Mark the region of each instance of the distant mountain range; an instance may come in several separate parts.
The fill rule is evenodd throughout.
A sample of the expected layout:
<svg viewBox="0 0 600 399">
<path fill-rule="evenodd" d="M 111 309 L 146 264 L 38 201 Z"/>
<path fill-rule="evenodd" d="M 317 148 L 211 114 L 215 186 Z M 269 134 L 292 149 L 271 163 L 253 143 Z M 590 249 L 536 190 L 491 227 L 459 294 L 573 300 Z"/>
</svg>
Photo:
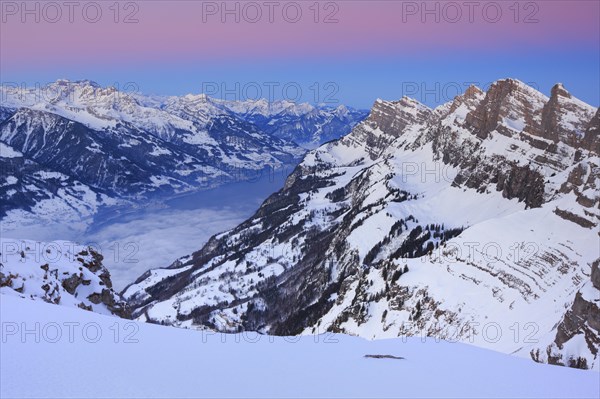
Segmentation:
<svg viewBox="0 0 600 399">
<path fill-rule="evenodd" d="M 157 97 L 121 92 L 113 87 L 102 87 L 93 82 L 60 80 L 43 88 L 31 89 L 0 87 L 0 167 L 4 172 L 0 177 L 0 216 L 5 227 L 38 220 L 77 220 L 92 215 L 101 207 L 216 186 L 226 182 L 252 179 L 266 170 L 296 165 L 307 149 L 347 133 L 368 113 L 343 107 L 333 108 L 280 101 L 269 103 L 263 100 L 238 102 L 213 99 L 203 95 L 189 95 L 178 97 Z"/>
<path fill-rule="evenodd" d="M 486 93 L 473 86 L 452 101 L 433 109 L 407 97 L 394 102 L 377 100 L 368 118 L 343 137 L 309 152 L 287 180 L 283 189 L 267 198 L 256 214 L 233 230 L 213 236 L 203 248 L 163 269 L 150 270 L 122 292 L 139 320 L 182 327 L 234 332 L 249 330 L 278 335 L 311 334 L 326 331 L 356 335 L 371 339 L 421 334 L 449 340 L 457 340 L 550 363 L 597 370 L 600 366 L 600 256 L 599 249 L 600 199 L 600 111 L 574 97 L 558 83 L 548 97 L 515 79 L 497 80 Z"/>
</svg>

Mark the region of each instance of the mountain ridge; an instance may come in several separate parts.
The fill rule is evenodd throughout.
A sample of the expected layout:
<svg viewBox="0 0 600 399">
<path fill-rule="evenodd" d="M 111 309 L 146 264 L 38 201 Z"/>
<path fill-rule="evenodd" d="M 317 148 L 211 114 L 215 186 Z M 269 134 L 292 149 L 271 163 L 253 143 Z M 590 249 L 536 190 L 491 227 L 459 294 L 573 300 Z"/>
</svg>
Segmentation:
<svg viewBox="0 0 600 399">
<path fill-rule="evenodd" d="M 103 87 L 92 81 L 77 81 L 59 80 L 44 87 L 30 88 L 0 87 L 0 139 L 7 156 L 0 152 L 0 167 L 7 172 L 14 171 L 20 157 L 29 164 L 30 175 L 22 176 L 31 183 L 23 186 L 16 174 L 4 174 L 0 179 L 0 196 L 3 200 L 0 214 L 6 227 L 18 226 L 21 220 L 53 221 L 49 209 L 64 210 L 56 220 L 76 222 L 93 214 L 96 207 L 118 203 L 124 204 L 210 188 L 232 181 L 252 179 L 258 174 L 295 165 L 307 150 L 288 137 L 278 138 L 278 127 L 285 123 L 268 114 L 260 121 L 264 125 L 274 125 L 268 129 L 226 108 L 249 106 L 235 102 L 220 103 L 205 98 L 199 105 L 196 97 L 171 97 L 160 99 L 122 91 L 114 87 Z M 300 123 L 305 113 L 289 111 L 293 122 L 300 127 L 292 132 L 304 134 L 309 142 L 318 143 L 331 139 L 324 130 L 334 129 L 339 135 L 363 117 L 360 111 L 349 113 L 342 119 L 333 116 L 336 110 L 319 109 L 319 118 Z M 64 175 L 57 187 L 34 179 L 34 175 L 46 172 Z M 78 192 L 82 185 L 92 203 L 85 213 L 78 206 L 68 207 L 86 201 Z M 286 102 L 281 108 L 304 110 L 307 106 Z M 91 201 L 93 196 L 104 199 Z M 28 206 L 20 207 L 19 202 Z"/>
<path fill-rule="evenodd" d="M 594 108 L 568 98 L 566 107 L 546 106 L 552 99 L 513 79 L 495 82 L 486 93 L 475 88 L 434 110 L 406 97 L 394 102 L 377 100 L 369 116 L 349 134 L 308 153 L 287 180 L 283 189 L 268 198 L 254 216 L 230 231 L 215 236 L 199 251 L 177 261 L 168 268 L 149 271 L 122 292 L 140 320 L 177 326 L 231 332 L 253 330 L 279 335 L 333 331 L 374 338 L 424 334 L 440 338 L 453 338 L 450 331 L 466 325 L 455 338 L 489 348 L 560 364 L 598 368 L 597 347 L 592 338 L 587 349 L 579 345 L 561 352 L 551 348 L 552 356 L 534 358 L 530 342 L 512 342 L 507 333 L 511 325 L 534 323 L 540 334 L 556 334 L 556 327 L 568 308 L 590 275 L 591 266 L 600 256 L 594 248 L 597 238 L 600 174 L 598 149 L 571 135 L 578 126 L 591 126 L 596 132 Z M 571 124 L 551 138 L 540 126 L 556 115 L 576 116 Z M 506 333 L 496 342 L 490 342 L 477 326 L 485 325 L 489 313 Z M 598 337 L 598 329 L 591 328 L 591 336 Z M 559 340 L 558 347 L 569 346 Z"/>
</svg>

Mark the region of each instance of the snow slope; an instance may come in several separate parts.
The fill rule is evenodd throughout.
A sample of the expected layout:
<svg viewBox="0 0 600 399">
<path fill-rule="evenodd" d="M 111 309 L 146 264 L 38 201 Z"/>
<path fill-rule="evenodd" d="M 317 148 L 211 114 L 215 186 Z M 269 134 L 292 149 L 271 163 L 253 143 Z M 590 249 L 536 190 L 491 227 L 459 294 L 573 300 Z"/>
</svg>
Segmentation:
<svg viewBox="0 0 600 399">
<path fill-rule="evenodd" d="M 5 397 L 263 397 L 538 397 L 572 398 L 599 397 L 598 373 L 540 364 L 463 344 L 416 338 L 367 341 L 359 338 L 332 334 L 309 337 L 269 337 L 251 333 L 231 335 L 185 330 L 122 320 L 79 310 L 0 295 L 2 334 L 0 357 L 0 396 Z M 366 358 L 365 355 L 391 355 L 405 359 Z M 34 331 L 37 324 L 39 331 L 21 335 L 24 328 Z"/>
</svg>

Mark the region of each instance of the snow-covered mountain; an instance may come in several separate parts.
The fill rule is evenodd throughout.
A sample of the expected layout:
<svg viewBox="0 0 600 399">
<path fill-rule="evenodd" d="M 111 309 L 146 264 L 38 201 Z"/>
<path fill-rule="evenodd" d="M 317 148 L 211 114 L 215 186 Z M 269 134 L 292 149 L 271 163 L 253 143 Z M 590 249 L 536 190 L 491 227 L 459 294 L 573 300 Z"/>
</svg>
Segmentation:
<svg viewBox="0 0 600 399">
<path fill-rule="evenodd" d="M 254 216 L 232 230 L 212 237 L 202 249 L 177 261 L 167 268 L 148 271 L 122 292 L 139 320 L 184 327 L 232 332 L 251 330 L 280 335 L 340 332 L 372 339 L 421 334 L 469 343 L 546 362 L 593 369 L 600 368 L 597 266 L 599 254 L 600 154 L 599 145 L 600 111 L 573 97 L 561 84 L 554 86 L 550 98 L 519 81 L 508 79 L 495 82 L 486 93 L 473 86 L 450 102 L 433 110 L 408 97 L 394 102 L 377 100 L 366 120 L 355 127 L 349 135 L 311 151 L 289 177 L 283 189 L 266 200 Z"/>
<path fill-rule="evenodd" d="M 6 226 L 16 225 L 27 219 L 47 219 L 54 208 L 62 220 L 76 221 L 94 213 L 96 208 L 105 204 L 144 199 L 211 187 L 227 182 L 252 179 L 264 172 L 297 164 L 305 151 L 288 135 L 281 139 L 277 129 L 271 128 L 270 121 L 278 125 L 280 116 L 267 108 L 251 107 L 250 103 L 225 102 L 211 99 L 204 95 L 161 98 L 123 92 L 111 87 L 102 87 L 93 82 L 60 80 L 42 88 L 28 88 L 0 87 L 0 166 L 8 171 L 1 178 L 0 197 L 2 201 L 0 216 Z M 331 139 L 327 122 L 340 134 L 347 133 L 363 114 L 349 112 L 342 119 L 322 116 L 302 122 L 303 132 L 320 145 L 321 139 Z M 300 122 L 309 112 L 326 113 L 306 104 L 277 103 L 282 115 L 294 115 Z M 248 115 L 256 116 L 261 111 L 265 112 L 261 125 L 254 123 Z M 52 178 L 40 179 L 41 173 Z"/>
<path fill-rule="evenodd" d="M 113 87 L 103 87 L 92 81 L 77 81 L 60 80 L 41 88 L 20 88 L 0 86 L 1 99 L 0 120 L 7 119 L 13 110 L 23 107 L 50 112 L 81 123 L 93 129 L 100 130 L 114 127 L 120 123 L 128 123 L 140 129 L 151 133 L 167 141 L 180 142 L 201 146 L 210 152 L 214 145 L 227 143 L 215 143 L 211 133 L 217 129 L 229 128 L 234 132 L 240 129 L 249 129 L 250 136 L 257 138 L 265 133 L 269 136 L 283 139 L 287 142 L 316 146 L 346 134 L 359 122 L 367 116 L 368 112 L 343 106 L 334 107 L 323 105 L 314 106 L 307 103 L 296 103 L 286 100 L 268 101 L 264 99 L 235 101 L 212 98 L 204 94 L 177 96 L 148 96 L 120 91 Z M 218 130 L 223 136 L 227 131 Z"/>
<path fill-rule="evenodd" d="M 3 238 L 0 241 L 1 248 L 0 259 L 0 294 L 84 309 L 98 313 L 128 318 L 129 312 L 125 303 L 113 289 L 109 271 L 102 264 L 103 256 L 91 247 L 85 247 L 66 241 L 44 242 Z"/>
<path fill-rule="evenodd" d="M 347 107 L 343 105 L 336 107 L 324 105 L 314 106 L 307 103 L 298 104 L 287 100 L 268 101 L 264 99 L 256 100 L 232 101 L 211 98 L 205 95 L 189 95 L 180 97 L 171 97 L 158 101 L 165 110 L 185 118 L 189 115 L 202 115 L 202 120 L 207 121 L 216 116 L 223 115 L 231 115 L 257 126 L 263 131 L 274 137 L 280 138 L 287 142 L 293 142 L 305 148 L 312 149 L 326 142 L 340 137 L 350 132 L 352 128 L 367 116 L 368 112 Z"/>
</svg>

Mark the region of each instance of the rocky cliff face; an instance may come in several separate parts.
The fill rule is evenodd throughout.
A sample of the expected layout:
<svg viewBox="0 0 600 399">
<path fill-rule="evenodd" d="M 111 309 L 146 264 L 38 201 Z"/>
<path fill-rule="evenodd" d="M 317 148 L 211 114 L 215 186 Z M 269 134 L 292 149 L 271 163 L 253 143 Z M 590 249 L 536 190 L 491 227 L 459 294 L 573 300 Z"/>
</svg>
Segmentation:
<svg viewBox="0 0 600 399">
<path fill-rule="evenodd" d="M 556 142 L 560 141 L 574 147 L 583 147 L 589 150 L 594 150 L 586 145 L 583 141 L 586 129 L 594 114 L 594 110 L 586 104 L 575 98 L 559 83 L 552 88 L 550 100 L 543 106 L 542 115 L 541 136 L 546 139 Z"/>
<path fill-rule="evenodd" d="M 600 153 L 600 108 L 595 114 L 588 124 L 585 132 L 582 144 L 584 148 L 596 153 Z"/>
<path fill-rule="evenodd" d="M 541 343 L 551 341 L 547 346 L 537 345 L 530 352 L 531 356 L 535 361 L 584 369 L 594 367 L 598 362 L 600 347 L 600 258 L 592 264 L 590 280 L 585 282 L 575 295 L 571 305 L 558 325 Z"/>
<path fill-rule="evenodd" d="M 484 139 L 493 131 L 510 135 L 509 129 L 523 130 L 527 127 L 530 131 L 538 129 L 541 122 L 541 109 L 548 98 L 517 80 L 507 79 L 492 84 L 485 97 L 466 117 L 466 121 L 472 128 L 477 137 Z"/>
<path fill-rule="evenodd" d="M 109 271 L 102 264 L 103 256 L 92 248 L 85 248 L 76 244 L 64 241 L 58 241 L 50 243 L 2 238 L 1 243 L 2 249 L 0 255 L 0 291 L 2 295 L 11 295 L 66 306 L 73 306 L 100 313 L 126 318 L 130 318 L 130 311 L 120 296 L 113 289 Z"/>
<path fill-rule="evenodd" d="M 287 180 L 284 189 L 268 198 L 253 217 L 230 231 L 212 237 L 202 249 L 164 269 L 150 270 L 122 292 L 140 320 L 192 328 L 209 328 L 230 332 L 253 330 L 275 334 L 306 334 L 334 331 L 374 338 L 424 334 L 451 340 L 460 340 L 512 354 L 527 346 L 532 327 L 540 335 L 550 330 L 566 315 L 562 304 L 572 300 L 590 273 L 591 263 L 597 258 L 598 194 L 595 188 L 600 182 L 598 154 L 576 144 L 540 137 L 543 110 L 549 99 L 518 81 L 508 80 L 495 83 L 486 94 L 475 88 L 434 110 L 406 97 L 397 102 L 376 101 L 370 116 L 347 136 L 310 152 Z M 595 358 L 588 358 L 588 367 L 598 368 Z"/>
</svg>

